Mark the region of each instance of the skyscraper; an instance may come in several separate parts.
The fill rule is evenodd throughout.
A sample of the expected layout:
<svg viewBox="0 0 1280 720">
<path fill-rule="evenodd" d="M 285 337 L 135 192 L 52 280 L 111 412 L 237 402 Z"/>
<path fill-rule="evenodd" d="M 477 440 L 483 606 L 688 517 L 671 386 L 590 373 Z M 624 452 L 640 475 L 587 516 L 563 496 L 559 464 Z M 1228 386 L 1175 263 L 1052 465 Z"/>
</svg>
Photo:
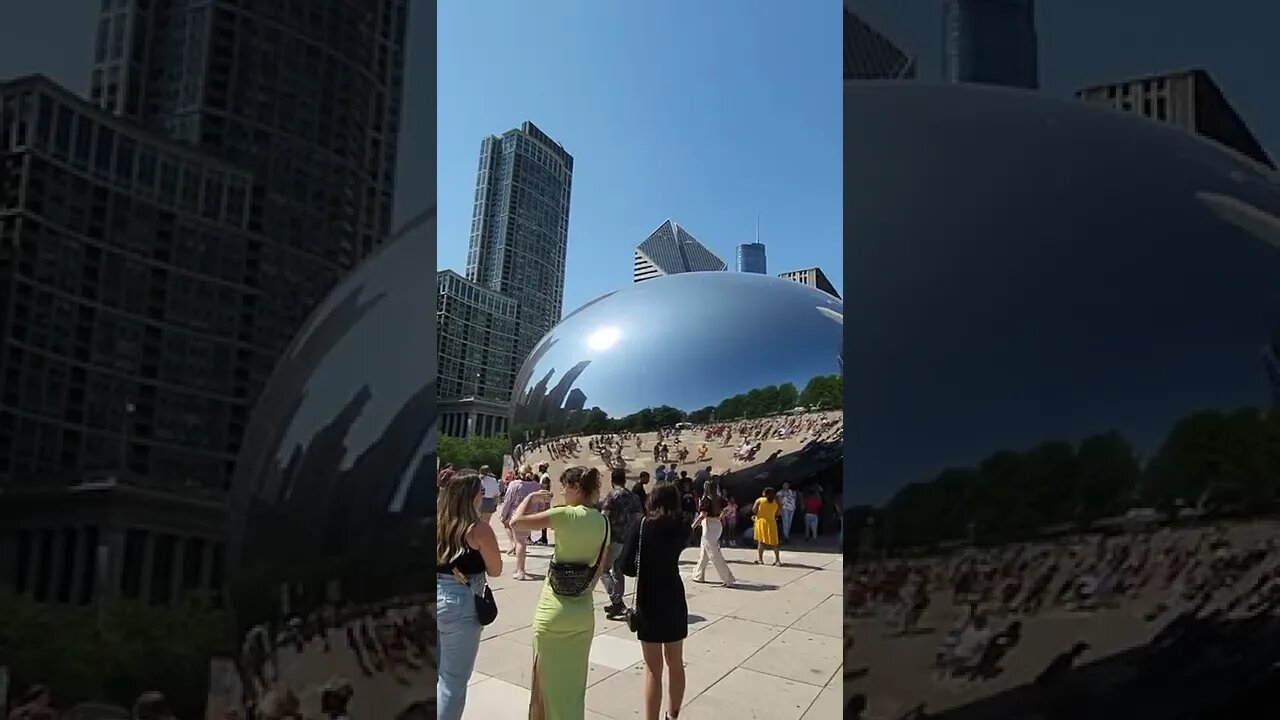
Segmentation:
<svg viewBox="0 0 1280 720">
<path fill-rule="evenodd" d="M 438 382 L 437 387 L 440 433 L 451 436 L 482 435 L 487 436 L 506 432 L 511 392 L 514 382 L 513 370 L 518 312 L 518 304 L 514 299 L 469 281 L 451 270 L 437 272 L 438 299 L 437 320 Z"/>
<path fill-rule="evenodd" d="M 762 274 L 767 274 L 767 262 L 765 245 L 757 242 L 738 245 L 736 249 L 736 268 L 738 272 L 744 272 Z"/>
<path fill-rule="evenodd" d="M 1034 89 L 1039 88 L 1038 42 L 1035 24 L 1034 0 L 946 0 L 944 7 L 944 80 L 953 83 L 977 83 Z"/>
<path fill-rule="evenodd" d="M 178 601 L 177 584 L 150 581 L 150 559 L 125 571 L 124 556 L 151 558 L 170 575 L 164 556 L 189 555 L 185 574 L 205 588 L 220 587 L 226 490 L 251 409 L 281 352 L 336 281 L 389 235 L 403 72 L 407 0 L 340 0 L 312 3 L 113 0 L 101 4 L 88 101 L 38 76 L 0 84 L 0 233 L 8 260 L 0 279 L 0 369 L 7 378 L 0 404 L 0 481 L 7 497 L 0 518 L 0 585 L 22 574 L 40 582 L 23 586 L 39 598 L 87 600 L 94 589 L 159 603 Z M 79 527 L 45 531 L 65 524 L 69 511 Z M 73 572 L 45 583 L 59 567 Z"/>
<path fill-rule="evenodd" d="M 512 360 L 512 379 L 539 340 L 560 320 L 562 310 L 573 165 L 572 155 L 528 120 L 517 129 L 483 139 L 477 181 L 477 190 L 466 273 L 467 279 L 518 302 L 515 351 Z"/>
<path fill-rule="evenodd" d="M 1201 68 L 1141 77 L 1086 87 L 1075 92 L 1077 97 L 1089 102 L 1110 105 L 1118 110 L 1139 114 L 1215 141 L 1273 169 L 1274 162 L 1209 73 Z"/>
<path fill-rule="evenodd" d="M 261 319 L 251 332 L 283 348 L 296 329 L 337 280 L 390 234 L 405 53 L 407 0 L 340 0 L 311 3 L 257 2 L 158 2 L 154 0 L 116 0 L 101 4 L 90 88 L 91 98 L 103 108 L 253 172 L 260 207 L 250 219 L 250 229 L 260 234 L 249 250 L 247 282 L 262 289 L 249 311 Z M 278 322 L 289 329 L 281 336 L 270 325 Z M 219 191 L 214 183 L 204 193 Z"/>
<path fill-rule="evenodd" d="M 711 271 L 726 271 L 728 265 L 680 225 L 668 219 L 647 237 L 635 250 L 633 269 L 633 281 L 637 282 L 665 275 L 688 272 Z"/>
<path fill-rule="evenodd" d="M 0 318 L 0 378 L 0 506 L 0 583 L 44 601 L 81 603 L 121 594 L 148 602 L 174 602 L 179 596 L 167 579 L 154 585 L 137 564 L 125 573 L 125 550 L 167 552 L 182 546 L 189 579 L 212 591 L 219 581 L 225 515 L 221 504 L 254 398 L 274 362 L 276 350 L 244 334 L 243 311 L 257 291 L 244 281 L 246 257 L 255 235 L 247 229 L 253 212 L 250 173 L 112 115 L 40 76 L 0 82 Z"/>
<path fill-rule="evenodd" d="M 843 77 L 848 80 L 911 79 L 915 77 L 915 61 L 850 8 L 847 2 L 844 9 L 843 55 Z"/>
</svg>

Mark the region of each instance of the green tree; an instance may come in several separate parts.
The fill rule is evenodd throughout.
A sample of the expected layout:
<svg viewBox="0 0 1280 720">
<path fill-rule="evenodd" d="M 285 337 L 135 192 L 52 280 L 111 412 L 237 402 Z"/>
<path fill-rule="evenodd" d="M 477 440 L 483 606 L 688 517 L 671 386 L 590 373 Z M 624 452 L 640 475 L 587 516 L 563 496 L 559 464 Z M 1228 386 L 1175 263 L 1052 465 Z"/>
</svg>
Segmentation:
<svg viewBox="0 0 1280 720">
<path fill-rule="evenodd" d="M 835 409 L 843 406 L 843 377 L 837 374 L 833 375 L 816 376 L 809 380 L 799 397 L 799 404 L 809 407 L 817 407 L 823 409 Z"/>
<path fill-rule="evenodd" d="M 1131 444 L 1117 430 L 1091 436 L 1081 442 L 1076 455 L 1075 492 L 1074 505 L 1077 515 L 1073 520 L 1086 523 L 1127 511 L 1134 504 L 1142 475 L 1140 462 Z"/>
<path fill-rule="evenodd" d="M 495 474 L 501 472 L 503 465 L 503 457 L 510 447 L 509 441 L 506 436 L 484 437 L 475 435 L 462 438 L 443 436 L 439 438 L 439 455 L 442 465 L 451 463 L 456 468 L 478 469 L 483 465 L 488 465 Z"/>
<path fill-rule="evenodd" d="M 1230 437 L 1227 415 L 1220 411 L 1203 411 L 1184 417 L 1176 423 L 1167 436 L 1165 441 L 1149 464 L 1145 475 L 1144 496 L 1153 504 L 1168 508 L 1180 500 L 1192 504 L 1212 485 L 1231 481 L 1237 474 L 1236 452 Z"/>
<path fill-rule="evenodd" d="M 172 607 L 154 607 L 136 603 L 120 603 L 101 608 L 37 603 L 26 597 L 4 591 L 0 596 L 0 647 L 4 647 L 4 661 L 11 673 L 10 688 L 20 690 L 38 682 L 53 687 L 60 706 L 87 701 L 106 702 L 128 707 L 141 692 L 159 689 L 166 693 L 179 717 L 201 717 L 207 694 L 209 659 L 225 652 L 228 638 L 233 637 L 227 615 L 194 602 Z"/>
<path fill-rule="evenodd" d="M 793 383 L 785 383 L 777 387 L 777 410 L 780 412 L 786 412 L 796 407 L 799 402 L 800 393 Z"/>
</svg>

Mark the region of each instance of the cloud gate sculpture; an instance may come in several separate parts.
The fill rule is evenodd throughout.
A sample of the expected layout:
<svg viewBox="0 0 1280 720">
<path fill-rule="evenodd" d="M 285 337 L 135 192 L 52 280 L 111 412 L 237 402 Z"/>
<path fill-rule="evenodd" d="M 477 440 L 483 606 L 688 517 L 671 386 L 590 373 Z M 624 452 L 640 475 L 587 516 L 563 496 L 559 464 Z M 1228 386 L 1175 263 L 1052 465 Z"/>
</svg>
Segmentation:
<svg viewBox="0 0 1280 720">
<path fill-rule="evenodd" d="M 1279 685 L 1272 668 L 1280 657 L 1275 510 L 1280 477 L 1280 190 L 1275 173 L 1214 143 L 1157 122 L 1076 101 L 1005 89 L 896 83 L 846 83 L 846 295 L 858 309 L 845 333 L 850 460 L 845 464 L 847 607 L 846 692 L 851 702 L 883 717 L 1008 718 L 1051 717 L 1233 717 Z"/>
<path fill-rule="evenodd" d="M 241 669 L 249 698 L 283 686 L 314 702 L 334 677 L 351 683 L 355 690 L 352 706 L 369 717 L 393 717 L 409 703 L 434 698 L 433 646 L 435 627 L 428 610 L 433 610 L 434 571 L 430 564 L 434 534 L 436 455 L 436 369 L 435 294 L 430 279 L 436 263 L 434 210 L 422 228 L 393 240 L 337 287 L 316 310 L 281 359 L 252 416 L 232 486 L 232 522 L 228 572 L 231 604 L 239 631 Z"/>
<path fill-rule="evenodd" d="M 836 297 L 790 280 L 747 273 L 701 272 L 671 275 L 635 284 L 595 299 L 570 314 L 537 345 L 517 377 L 512 409 L 512 437 L 522 458 L 538 457 L 547 440 L 571 434 L 597 438 L 624 433 L 638 433 L 640 445 L 631 440 L 590 451 L 598 464 L 627 467 L 629 476 L 673 465 L 690 473 L 710 465 L 715 475 L 728 474 L 723 486 L 750 495 L 763 483 L 814 481 L 837 466 L 842 456 L 841 367 L 843 303 Z M 658 429 L 688 428 L 669 438 L 665 455 L 655 446 Z M 826 484 L 833 490 L 839 486 L 838 474 Z"/>
</svg>

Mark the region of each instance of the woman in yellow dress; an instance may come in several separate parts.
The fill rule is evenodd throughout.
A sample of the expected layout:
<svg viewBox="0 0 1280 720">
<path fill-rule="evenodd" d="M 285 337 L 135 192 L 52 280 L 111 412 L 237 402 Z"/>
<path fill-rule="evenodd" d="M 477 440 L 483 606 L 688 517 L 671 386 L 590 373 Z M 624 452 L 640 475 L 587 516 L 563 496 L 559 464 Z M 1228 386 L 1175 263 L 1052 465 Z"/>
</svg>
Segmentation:
<svg viewBox="0 0 1280 720">
<path fill-rule="evenodd" d="M 777 498 L 776 490 L 771 487 L 767 487 L 753 505 L 754 523 L 753 535 L 757 546 L 757 559 L 756 564 L 763 564 L 764 553 L 766 548 L 771 549 L 774 555 L 774 566 L 781 566 L 779 550 L 779 534 L 777 518 L 781 512 L 781 504 Z"/>
</svg>

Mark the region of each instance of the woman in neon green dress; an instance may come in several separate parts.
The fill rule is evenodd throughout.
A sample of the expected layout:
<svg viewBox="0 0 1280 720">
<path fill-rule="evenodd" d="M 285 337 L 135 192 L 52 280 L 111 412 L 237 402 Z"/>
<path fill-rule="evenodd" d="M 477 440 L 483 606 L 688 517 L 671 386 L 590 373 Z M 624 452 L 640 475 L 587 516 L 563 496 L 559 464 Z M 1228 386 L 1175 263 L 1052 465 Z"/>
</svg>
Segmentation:
<svg viewBox="0 0 1280 720">
<path fill-rule="evenodd" d="M 510 524 L 517 532 L 534 531 L 549 528 L 555 533 L 555 560 L 561 563 L 577 563 L 593 566 L 594 572 L 584 592 L 573 596 L 560 595 L 553 591 L 549 578 L 544 584 L 533 622 L 533 675 L 529 715 L 530 720 L 584 720 L 589 655 L 595 627 L 594 590 L 604 568 L 602 556 L 608 545 L 608 521 L 593 505 L 600 489 L 599 470 L 580 466 L 566 469 L 559 477 L 565 505 L 540 512 L 528 513 L 530 502 L 550 504 L 551 491 L 536 492 L 525 498 L 512 515 Z M 544 656 L 553 660 L 543 663 Z"/>
</svg>

